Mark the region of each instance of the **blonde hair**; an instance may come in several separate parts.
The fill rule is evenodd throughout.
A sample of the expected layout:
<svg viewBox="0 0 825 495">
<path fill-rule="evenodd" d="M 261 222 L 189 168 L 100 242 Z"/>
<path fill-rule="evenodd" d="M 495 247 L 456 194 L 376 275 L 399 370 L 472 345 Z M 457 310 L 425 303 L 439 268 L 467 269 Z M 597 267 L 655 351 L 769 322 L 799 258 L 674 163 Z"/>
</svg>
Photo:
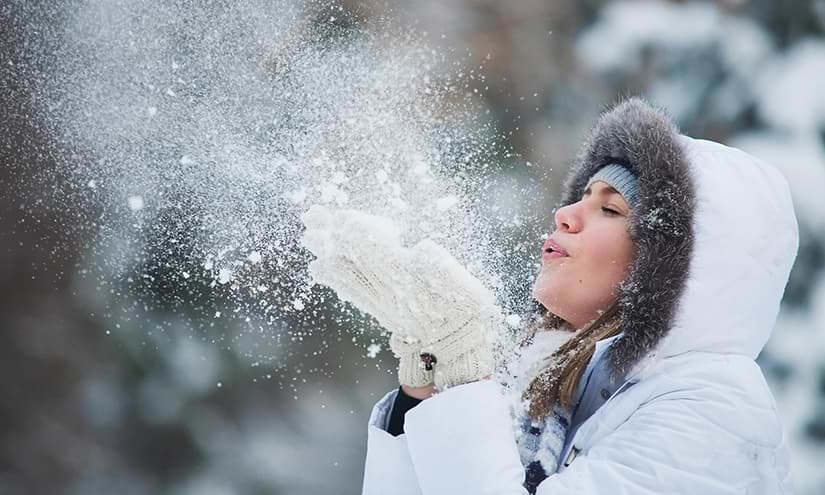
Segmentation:
<svg viewBox="0 0 825 495">
<path fill-rule="evenodd" d="M 594 353 L 596 342 L 617 335 L 622 331 L 618 311 L 618 304 L 614 303 L 596 319 L 580 330 L 576 331 L 573 336 L 557 349 L 550 357 L 552 363 L 541 371 L 531 382 L 523 396 L 530 402 L 529 415 L 535 419 L 543 418 L 557 405 L 569 410 L 583 373 Z M 531 341 L 534 335 L 541 330 L 564 327 L 568 324 L 559 317 L 547 311 L 528 331 L 528 336 L 524 343 Z"/>
</svg>

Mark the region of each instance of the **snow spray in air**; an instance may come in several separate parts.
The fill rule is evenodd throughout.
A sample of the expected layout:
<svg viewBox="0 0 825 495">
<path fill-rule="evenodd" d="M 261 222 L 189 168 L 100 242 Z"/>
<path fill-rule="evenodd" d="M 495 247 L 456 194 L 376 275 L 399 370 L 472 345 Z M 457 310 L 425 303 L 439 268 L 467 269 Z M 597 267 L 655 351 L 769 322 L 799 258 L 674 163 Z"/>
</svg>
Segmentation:
<svg viewBox="0 0 825 495">
<path fill-rule="evenodd" d="M 507 258 L 507 251 L 492 245 L 486 222 L 480 219 L 475 204 L 484 189 L 484 177 L 500 143 L 467 90 L 466 80 L 484 76 L 458 68 L 411 29 L 390 28 L 388 21 L 365 21 L 334 3 L 241 1 L 203 2 L 184 1 L 116 2 L 96 0 L 33 11 L 32 19 L 60 19 L 60 25 L 43 31 L 33 50 L 39 50 L 43 75 L 38 93 L 39 118 L 55 142 L 60 166 L 70 172 L 64 198 L 90 197 L 96 208 L 76 212 L 96 233 L 81 271 L 96 297 L 93 303 L 120 325 L 137 327 L 154 314 L 176 315 L 175 323 L 208 331 L 219 320 L 232 320 L 214 340 L 236 347 L 255 361 L 276 355 L 275 347 L 298 341 L 327 324 L 321 321 L 335 311 L 324 310 L 324 291 L 309 287 L 306 266 L 310 255 L 299 246 L 300 214 L 314 203 L 359 209 L 393 218 L 402 228 L 407 245 L 429 236 L 445 246 L 493 289 L 497 285 L 495 256 Z"/>
</svg>

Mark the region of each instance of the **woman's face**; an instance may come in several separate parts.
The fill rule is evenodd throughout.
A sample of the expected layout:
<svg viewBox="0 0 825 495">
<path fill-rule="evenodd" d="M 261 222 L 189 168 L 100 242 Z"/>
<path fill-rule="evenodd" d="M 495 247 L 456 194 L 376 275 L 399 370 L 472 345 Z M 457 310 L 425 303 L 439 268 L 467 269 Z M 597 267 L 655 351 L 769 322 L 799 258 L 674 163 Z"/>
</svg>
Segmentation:
<svg viewBox="0 0 825 495">
<path fill-rule="evenodd" d="M 625 278 L 634 254 L 634 246 L 628 234 L 630 209 L 623 197 L 604 181 L 595 181 L 584 193 L 580 201 L 558 209 L 555 215 L 556 228 L 543 247 L 541 270 L 534 284 L 533 297 L 541 303 L 552 313 L 560 317 L 575 328 L 579 330 L 613 304 L 619 295 L 618 286 Z"/>
</svg>

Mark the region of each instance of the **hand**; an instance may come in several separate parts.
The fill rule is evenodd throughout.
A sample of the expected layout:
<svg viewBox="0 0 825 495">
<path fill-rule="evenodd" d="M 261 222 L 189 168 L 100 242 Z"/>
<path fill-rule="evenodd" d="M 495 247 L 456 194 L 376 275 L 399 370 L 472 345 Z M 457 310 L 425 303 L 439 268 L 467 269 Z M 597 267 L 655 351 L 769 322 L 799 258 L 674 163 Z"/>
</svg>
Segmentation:
<svg viewBox="0 0 825 495">
<path fill-rule="evenodd" d="M 399 231 L 389 219 L 353 210 L 331 210 L 315 205 L 302 216 L 306 229 L 302 242 L 317 258 L 308 267 L 314 282 L 332 287 L 342 300 L 347 300 L 363 311 L 370 314 L 391 333 L 390 346 L 400 359 L 399 380 L 402 384 L 417 387 L 433 383 L 441 390 L 451 386 L 477 380 L 492 373 L 491 332 L 500 317 L 493 293 L 489 291 L 441 246 L 430 240 L 421 241 L 409 250 L 401 245 Z"/>
</svg>

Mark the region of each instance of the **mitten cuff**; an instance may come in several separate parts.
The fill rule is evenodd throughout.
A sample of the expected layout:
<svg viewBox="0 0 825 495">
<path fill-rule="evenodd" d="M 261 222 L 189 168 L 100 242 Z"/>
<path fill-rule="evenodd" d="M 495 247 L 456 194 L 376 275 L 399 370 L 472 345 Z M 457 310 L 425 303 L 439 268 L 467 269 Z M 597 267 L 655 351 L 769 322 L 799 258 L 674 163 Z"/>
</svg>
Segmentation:
<svg viewBox="0 0 825 495">
<path fill-rule="evenodd" d="M 400 384 L 412 387 L 423 387 L 434 383 L 434 371 L 426 371 L 420 357 L 418 352 L 403 356 L 399 359 L 399 366 L 398 375 Z"/>
<path fill-rule="evenodd" d="M 487 345 L 471 347 L 465 352 L 448 359 L 439 360 L 434 367 L 434 382 L 439 391 L 455 386 L 476 381 L 491 375 L 493 371 L 493 361 L 491 349 Z"/>
<path fill-rule="evenodd" d="M 393 352 L 399 360 L 398 376 L 400 384 L 412 387 L 423 387 L 434 383 L 434 371 L 425 369 L 425 365 L 421 358 L 421 354 L 420 345 L 417 341 L 409 343 L 404 340 L 404 337 L 393 333 L 390 339 L 390 346 Z"/>
</svg>

